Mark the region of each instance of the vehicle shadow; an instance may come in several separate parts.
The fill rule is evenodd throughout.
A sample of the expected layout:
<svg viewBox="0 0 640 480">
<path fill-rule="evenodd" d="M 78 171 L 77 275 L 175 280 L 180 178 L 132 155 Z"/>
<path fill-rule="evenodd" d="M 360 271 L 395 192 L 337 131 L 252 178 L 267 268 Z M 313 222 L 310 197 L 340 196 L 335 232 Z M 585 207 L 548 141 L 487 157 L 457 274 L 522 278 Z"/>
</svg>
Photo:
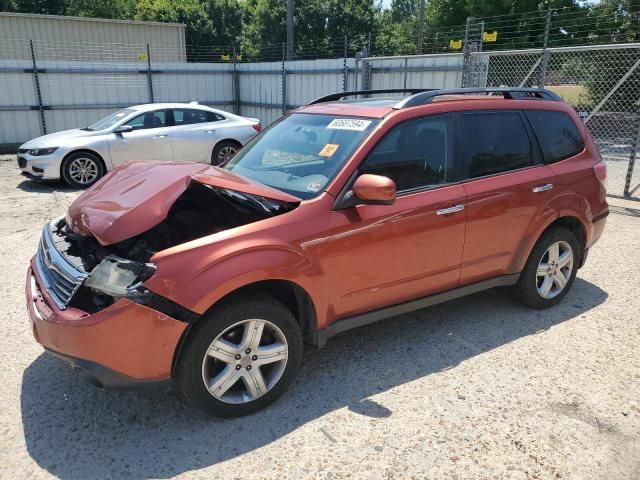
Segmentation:
<svg viewBox="0 0 640 480">
<path fill-rule="evenodd" d="M 34 193 L 66 192 L 77 192 L 82 190 L 70 186 L 61 181 L 43 181 L 24 179 L 15 187 L 25 192 Z"/>
<path fill-rule="evenodd" d="M 21 409 L 27 450 L 39 466 L 63 479 L 116 478 L 167 478 L 184 472 L 203 468 L 259 448 L 334 410 L 346 407 L 356 414 L 377 418 L 393 417 L 394 412 L 368 398 L 377 393 L 455 366 L 468 359 L 523 337 L 537 334 L 565 321 L 574 319 L 605 301 L 607 293 L 585 280 L 576 279 L 572 292 L 558 306 L 546 311 L 529 310 L 512 303 L 500 288 L 351 331 L 336 337 L 322 350 L 307 349 L 301 374 L 288 393 L 271 407 L 247 417 L 225 420 L 210 418 L 164 394 L 100 391 L 80 382 L 67 370 L 45 355 L 40 356 L 25 370 L 22 385 Z"/>
</svg>

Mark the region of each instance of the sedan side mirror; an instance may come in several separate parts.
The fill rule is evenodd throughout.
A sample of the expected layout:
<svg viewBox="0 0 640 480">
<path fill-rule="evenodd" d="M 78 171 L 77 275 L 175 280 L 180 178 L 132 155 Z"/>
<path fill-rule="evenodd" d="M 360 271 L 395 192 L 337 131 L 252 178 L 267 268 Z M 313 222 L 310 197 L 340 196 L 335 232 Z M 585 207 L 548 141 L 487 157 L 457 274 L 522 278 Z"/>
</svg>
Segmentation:
<svg viewBox="0 0 640 480">
<path fill-rule="evenodd" d="M 114 133 L 118 134 L 127 133 L 133 131 L 133 127 L 130 125 L 122 125 L 120 126 L 114 130 Z"/>
<path fill-rule="evenodd" d="M 354 183 L 352 188 L 353 194 L 361 203 L 379 205 L 390 205 L 394 203 L 396 198 L 396 183 L 391 179 L 384 176 L 369 174 L 363 174 L 358 177 Z"/>
</svg>

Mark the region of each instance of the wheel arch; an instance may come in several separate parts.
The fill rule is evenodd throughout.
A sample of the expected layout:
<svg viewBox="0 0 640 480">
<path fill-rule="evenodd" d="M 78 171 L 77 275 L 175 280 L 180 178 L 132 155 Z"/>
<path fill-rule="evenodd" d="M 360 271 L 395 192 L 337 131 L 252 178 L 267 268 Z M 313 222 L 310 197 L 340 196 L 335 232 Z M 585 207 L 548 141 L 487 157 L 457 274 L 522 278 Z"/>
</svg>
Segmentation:
<svg viewBox="0 0 640 480">
<path fill-rule="evenodd" d="M 317 345 L 317 313 L 313 300 L 306 290 L 296 283 L 290 280 L 278 279 L 270 279 L 249 283 L 229 292 L 216 301 L 201 317 L 212 311 L 223 302 L 252 291 L 257 291 L 265 293 L 275 298 L 291 311 L 301 328 L 303 335 L 303 341 L 308 344 Z M 172 376 L 184 344 L 192 328 L 197 322 L 191 324 L 185 329 L 174 353 L 172 364 Z"/>
<path fill-rule="evenodd" d="M 529 241 L 526 245 L 525 255 L 516 256 L 519 260 L 515 271 L 521 272 L 533 249 L 543 235 L 552 228 L 557 227 L 562 227 L 572 232 L 577 238 L 581 248 L 580 257 L 578 265 L 582 265 L 582 262 L 588 239 L 586 225 L 578 216 L 571 213 L 567 213 L 558 217 L 553 218 L 548 221 L 538 230 L 536 234 L 531 236 Z"/>
</svg>

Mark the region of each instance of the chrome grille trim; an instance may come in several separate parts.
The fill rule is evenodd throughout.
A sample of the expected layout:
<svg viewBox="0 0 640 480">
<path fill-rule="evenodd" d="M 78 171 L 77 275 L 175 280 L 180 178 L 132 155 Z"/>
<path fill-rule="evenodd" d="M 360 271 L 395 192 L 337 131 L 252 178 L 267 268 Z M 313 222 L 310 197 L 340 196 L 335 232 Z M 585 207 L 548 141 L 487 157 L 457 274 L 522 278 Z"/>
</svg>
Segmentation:
<svg viewBox="0 0 640 480">
<path fill-rule="evenodd" d="M 63 254 L 57 250 L 54 241 L 52 231 L 61 220 L 57 219 L 46 225 L 44 228 L 36 259 L 36 267 L 43 286 L 46 290 L 59 309 L 64 310 L 71 298 L 87 277 L 86 273 L 77 269 L 73 264 L 66 260 Z"/>
</svg>

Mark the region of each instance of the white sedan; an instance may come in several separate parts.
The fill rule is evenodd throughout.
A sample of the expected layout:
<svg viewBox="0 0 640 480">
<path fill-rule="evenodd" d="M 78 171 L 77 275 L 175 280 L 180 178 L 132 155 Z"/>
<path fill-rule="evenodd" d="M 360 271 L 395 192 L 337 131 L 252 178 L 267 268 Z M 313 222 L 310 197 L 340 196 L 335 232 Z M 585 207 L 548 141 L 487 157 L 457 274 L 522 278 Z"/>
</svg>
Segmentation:
<svg viewBox="0 0 640 480">
<path fill-rule="evenodd" d="M 72 187 L 86 188 L 94 183 L 109 170 L 126 161 L 141 160 L 208 162 L 214 165 L 224 164 L 245 144 L 261 130 L 259 120 L 239 116 L 195 103 L 156 103 L 129 107 L 112 114 L 87 127 L 63 131 L 39 137 L 22 144 L 18 151 L 18 163 L 23 175 L 36 180 L 57 180 L 61 178 Z"/>
</svg>

